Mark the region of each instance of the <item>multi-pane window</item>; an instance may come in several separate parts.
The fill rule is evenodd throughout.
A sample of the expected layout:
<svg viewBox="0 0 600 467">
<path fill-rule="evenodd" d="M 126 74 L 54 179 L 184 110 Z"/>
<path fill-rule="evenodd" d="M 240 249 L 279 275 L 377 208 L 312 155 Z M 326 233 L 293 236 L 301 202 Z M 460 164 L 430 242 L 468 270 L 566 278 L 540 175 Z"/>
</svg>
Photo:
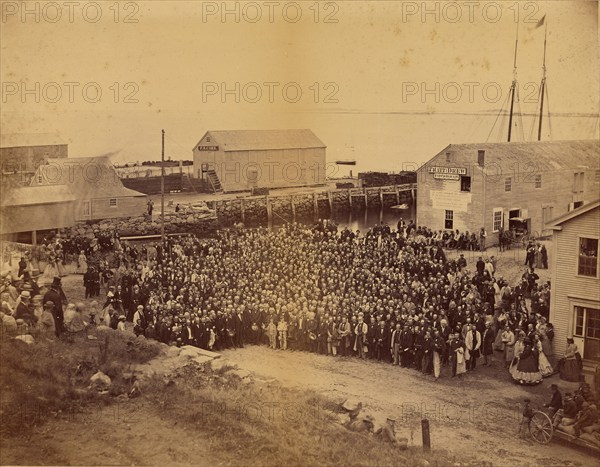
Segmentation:
<svg viewBox="0 0 600 467">
<path fill-rule="evenodd" d="M 512 191 L 512 178 L 510 177 L 506 177 L 505 180 L 505 188 L 504 186 L 505 192 L 509 192 Z"/>
<path fill-rule="evenodd" d="M 445 229 L 453 229 L 453 211 L 451 210 L 445 210 Z"/>
<path fill-rule="evenodd" d="M 579 275 L 594 277 L 597 277 L 598 257 L 598 239 L 586 238 L 581 237 L 579 243 L 578 272 Z"/>
<path fill-rule="evenodd" d="M 537 189 L 542 187 L 542 175 L 540 174 L 537 174 L 536 173 L 534 181 L 536 190 Z"/>
<path fill-rule="evenodd" d="M 586 308 L 587 313 L 586 326 L 586 338 L 600 339 L 600 310 L 591 308 Z"/>
<path fill-rule="evenodd" d="M 574 336 L 596 339 L 600 339 L 600 310 L 594 308 L 578 306 L 575 306 L 575 319 Z"/>
<path fill-rule="evenodd" d="M 495 210 L 493 213 L 493 231 L 495 232 L 499 231 L 502 227 L 502 210 Z"/>
<path fill-rule="evenodd" d="M 585 309 L 582 307 L 576 306 L 575 309 L 575 324 L 574 335 L 579 336 L 583 336 L 584 322 L 584 315 Z"/>
<path fill-rule="evenodd" d="M 116 198 L 113 198 L 109 199 L 109 206 L 112 207 L 116 207 L 117 205 L 117 200 Z"/>
</svg>

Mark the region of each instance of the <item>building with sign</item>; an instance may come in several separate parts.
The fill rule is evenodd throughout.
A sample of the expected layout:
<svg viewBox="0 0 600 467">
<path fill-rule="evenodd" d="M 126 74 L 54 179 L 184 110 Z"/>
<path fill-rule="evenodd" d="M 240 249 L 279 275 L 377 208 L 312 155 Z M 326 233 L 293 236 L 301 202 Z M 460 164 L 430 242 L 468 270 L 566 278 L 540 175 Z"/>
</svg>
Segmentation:
<svg viewBox="0 0 600 467">
<path fill-rule="evenodd" d="M 597 198 L 600 187 L 600 142 L 593 140 L 517 143 L 450 144 L 419 169 L 417 175 L 417 223 L 438 230 L 455 230 L 477 232 L 484 226 L 488 236 L 487 245 L 497 243 L 501 230 L 527 231 L 539 236 L 552 234 L 546 224 L 551 220 Z"/>
<path fill-rule="evenodd" d="M 564 355 L 567 337 L 573 338 L 585 362 L 600 361 L 600 265 L 598 256 L 600 237 L 600 201 L 596 200 L 549 222 L 549 226 L 553 232 L 553 244 L 550 259 L 553 263 L 552 274 L 552 289 L 550 311 L 550 322 L 554 324 L 555 336 L 553 341 L 554 353 L 559 356 Z"/>
<path fill-rule="evenodd" d="M 300 130 L 259 130 L 207 131 L 193 149 L 194 177 L 207 180 L 212 190 L 231 192 L 249 190 L 253 188 L 271 188 L 324 185 L 326 176 L 326 146 L 310 129 Z"/>
</svg>

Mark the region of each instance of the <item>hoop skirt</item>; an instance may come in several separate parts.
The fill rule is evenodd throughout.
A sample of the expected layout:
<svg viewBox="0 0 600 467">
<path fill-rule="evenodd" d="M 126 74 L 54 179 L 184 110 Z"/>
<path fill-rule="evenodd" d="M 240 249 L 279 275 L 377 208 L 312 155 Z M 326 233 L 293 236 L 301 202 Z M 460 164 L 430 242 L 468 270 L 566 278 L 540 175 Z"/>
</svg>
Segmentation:
<svg viewBox="0 0 600 467">
<path fill-rule="evenodd" d="M 530 347 L 526 347 L 520 355 L 514 359 L 510 367 L 509 371 L 514 381 L 522 385 L 535 385 L 542 382 L 543 377 L 539 367 L 539 361 L 538 352 Z"/>
</svg>

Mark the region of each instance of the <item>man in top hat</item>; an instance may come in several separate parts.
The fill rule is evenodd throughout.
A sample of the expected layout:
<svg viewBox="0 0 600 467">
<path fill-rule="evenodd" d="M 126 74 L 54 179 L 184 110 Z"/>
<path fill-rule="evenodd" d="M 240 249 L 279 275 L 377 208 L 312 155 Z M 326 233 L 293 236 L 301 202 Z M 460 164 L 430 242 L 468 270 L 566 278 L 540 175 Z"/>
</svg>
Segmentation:
<svg viewBox="0 0 600 467">
<path fill-rule="evenodd" d="M 57 337 L 59 337 L 63 331 L 64 321 L 63 305 L 68 301 L 62 289 L 60 276 L 55 276 L 49 290 L 46 293 L 43 298 L 43 302 L 44 306 L 47 302 L 51 302 L 55 305 L 52 312 L 55 322 L 55 332 Z"/>
</svg>

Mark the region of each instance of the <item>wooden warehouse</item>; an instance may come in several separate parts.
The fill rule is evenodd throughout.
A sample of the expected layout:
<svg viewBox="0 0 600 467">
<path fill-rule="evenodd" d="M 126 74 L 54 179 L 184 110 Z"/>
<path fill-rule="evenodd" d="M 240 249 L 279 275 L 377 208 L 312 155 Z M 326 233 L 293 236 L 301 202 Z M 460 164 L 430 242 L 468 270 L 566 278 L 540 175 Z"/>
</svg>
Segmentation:
<svg viewBox="0 0 600 467">
<path fill-rule="evenodd" d="M 76 198 L 75 207 L 75 219 L 79 221 L 123 217 L 141 216 L 145 211 L 147 199 L 145 194 L 124 187 L 116 171 L 106 156 L 86 158 L 49 159 L 46 164 L 38 168 L 30 186 L 67 186 Z"/>
<path fill-rule="evenodd" d="M 497 244 L 500 231 L 509 229 L 527 231 L 539 236 L 552 234 L 546 224 L 551 220 L 597 198 L 600 187 L 600 142 L 595 140 L 516 143 L 451 144 L 418 169 L 417 223 L 438 230 L 455 230 L 476 232 L 485 227 L 488 245 Z"/>
<path fill-rule="evenodd" d="M 208 131 L 193 148 L 194 176 L 208 181 L 213 190 L 231 192 L 248 190 L 254 188 L 268 188 L 291 187 L 323 185 L 325 181 L 326 146 L 310 129 L 300 130 L 258 130 Z"/>
<path fill-rule="evenodd" d="M 555 355 L 564 356 L 567 336 L 573 338 L 585 362 L 600 361 L 600 266 L 598 253 L 600 238 L 600 201 L 596 200 L 551 221 L 549 225 L 553 232 L 553 246 L 550 257 L 552 263 L 552 288 L 550 312 L 550 322 L 554 324 L 555 334 L 553 343 Z"/>
<path fill-rule="evenodd" d="M 3 185 L 19 186 L 28 186 L 32 178 L 38 167 L 42 165 L 50 158 L 68 158 L 68 144 L 54 134 L 2 134 L 0 137 L 0 164 L 2 168 L 2 181 Z"/>
<path fill-rule="evenodd" d="M 38 231 L 50 230 L 60 228 L 69 227 L 75 224 L 75 206 L 76 198 L 67 185 L 52 186 L 18 187 L 7 190 L 1 201 L 2 211 L 2 218 L 0 224 L 0 232 L 2 238 L 20 242 L 36 244 L 37 240 L 36 236 Z"/>
</svg>

